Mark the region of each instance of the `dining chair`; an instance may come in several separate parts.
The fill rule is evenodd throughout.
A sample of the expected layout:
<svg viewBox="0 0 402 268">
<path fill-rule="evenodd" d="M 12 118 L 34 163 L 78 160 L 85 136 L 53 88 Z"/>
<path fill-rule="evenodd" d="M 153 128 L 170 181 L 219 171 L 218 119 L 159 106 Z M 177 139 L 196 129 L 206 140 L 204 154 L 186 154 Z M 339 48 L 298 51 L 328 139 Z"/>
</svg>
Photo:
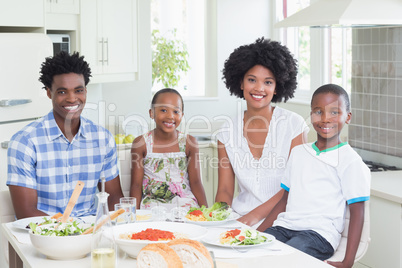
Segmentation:
<svg viewBox="0 0 402 268">
<path fill-rule="evenodd" d="M 13 206 L 10 194 L 8 190 L 2 190 L 4 191 L 0 191 L 0 224 L 10 222 L 15 220 L 15 215 Z M 8 245 L 7 241 L 2 233 L 0 233 L 0 249 L 5 255 L 5 263 L 8 267 Z M 0 262 L 0 267 L 5 264 Z"/>
<path fill-rule="evenodd" d="M 357 252 L 356 251 L 355 262 L 356 262 L 362 258 L 366 252 L 368 248 L 371 239 L 370 236 L 370 224 L 369 205 L 369 201 L 365 201 L 364 214 L 364 220 L 362 232 L 360 241 Z M 346 252 L 347 240 L 348 236 L 348 232 L 350 217 L 350 211 L 349 206 L 347 206 L 345 218 L 345 226 L 342 234 L 340 243 L 337 249 L 332 257 L 327 260 L 332 261 L 341 261 L 344 259 Z"/>
</svg>

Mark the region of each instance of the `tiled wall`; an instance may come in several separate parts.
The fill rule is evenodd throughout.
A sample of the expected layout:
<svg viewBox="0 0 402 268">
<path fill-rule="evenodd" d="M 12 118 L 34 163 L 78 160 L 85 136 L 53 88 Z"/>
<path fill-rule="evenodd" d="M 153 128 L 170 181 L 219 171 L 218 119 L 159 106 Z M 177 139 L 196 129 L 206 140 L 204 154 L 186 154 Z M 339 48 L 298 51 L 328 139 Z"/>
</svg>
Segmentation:
<svg viewBox="0 0 402 268">
<path fill-rule="evenodd" d="M 402 157 L 402 27 L 393 27 L 391 28 L 377 28 L 353 29 L 352 56 L 352 87 L 351 91 L 352 121 L 349 127 L 349 142 L 351 146 L 371 151 Z"/>
</svg>

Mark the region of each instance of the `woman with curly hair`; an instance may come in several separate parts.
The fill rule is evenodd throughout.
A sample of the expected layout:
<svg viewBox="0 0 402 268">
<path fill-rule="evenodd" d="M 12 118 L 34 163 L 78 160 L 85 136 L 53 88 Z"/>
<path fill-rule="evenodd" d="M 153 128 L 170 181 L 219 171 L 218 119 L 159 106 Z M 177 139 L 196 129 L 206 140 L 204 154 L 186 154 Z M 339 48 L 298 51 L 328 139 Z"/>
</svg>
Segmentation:
<svg viewBox="0 0 402 268">
<path fill-rule="evenodd" d="M 224 64 L 223 79 L 231 94 L 246 101 L 247 109 L 231 122 L 226 122 L 218 134 L 219 181 L 216 201 L 223 201 L 231 204 L 233 209 L 242 216 L 239 221 L 251 226 L 264 219 L 283 195 L 280 185 L 284 172 L 288 157 L 292 148 L 306 141 L 306 136 L 309 129 L 301 116 L 295 113 L 273 105 L 292 98 L 297 85 L 297 65 L 289 50 L 284 46 L 277 42 L 261 38 L 252 44 L 241 46 L 234 50 Z M 239 188 L 239 194 L 233 201 L 236 177 Z"/>
</svg>

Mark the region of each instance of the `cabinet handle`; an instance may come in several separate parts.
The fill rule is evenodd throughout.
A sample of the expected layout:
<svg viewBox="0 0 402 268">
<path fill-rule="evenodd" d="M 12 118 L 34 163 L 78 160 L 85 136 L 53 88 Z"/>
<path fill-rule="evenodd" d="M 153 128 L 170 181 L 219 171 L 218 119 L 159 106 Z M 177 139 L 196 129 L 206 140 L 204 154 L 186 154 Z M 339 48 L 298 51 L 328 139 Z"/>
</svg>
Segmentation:
<svg viewBox="0 0 402 268">
<path fill-rule="evenodd" d="M 1 148 L 6 149 L 7 149 L 10 141 L 5 141 L 1 142 Z"/>
<path fill-rule="evenodd" d="M 104 43 L 106 44 L 106 59 L 103 61 L 108 65 L 109 65 L 108 58 L 109 55 L 108 50 L 109 46 L 108 45 L 108 39 L 107 37 Z"/>
<path fill-rule="evenodd" d="M 209 182 L 209 163 L 210 157 L 208 156 L 206 156 L 206 166 L 207 164 L 206 173 L 206 182 Z"/>
<path fill-rule="evenodd" d="M 102 37 L 100 41 L 99 41 L 101 48 L 100 46 L 101 52 L 101 56 L 98 58 L 100 58 L 99 62 L 103 65 L 104 60 L 103 59 L 103 50 L 104 52 L 103 44 L 104 42 Z M 99 56 L 99 53 L 98 54 Z"/>
<path fill-rule="evenodd" d="M 9 107 L 24 104 L 30 103 L 33 101 L 30 99 L 7 99 L 5 100 L 1 100 L 0 103 L 0 107 Z"/>
</svg>

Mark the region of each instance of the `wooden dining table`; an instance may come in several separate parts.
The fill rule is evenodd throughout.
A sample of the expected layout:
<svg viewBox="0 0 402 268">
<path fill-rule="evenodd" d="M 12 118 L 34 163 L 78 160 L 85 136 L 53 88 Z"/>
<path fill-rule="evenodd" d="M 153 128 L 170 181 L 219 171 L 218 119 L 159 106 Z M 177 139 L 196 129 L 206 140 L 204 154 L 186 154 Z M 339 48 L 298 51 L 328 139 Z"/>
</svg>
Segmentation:
<svg viewBox="0 0 402 268">
<path fill-rule="evenodd" d="M 221 248 L 204 243 L 209 251 L 213 252 L 217 268 L 245 267 L 296 268 L 306 267 L 311 268 L 324 268 L 332 267 L 324 262 L 310 256 L 279 241 L 276 240 L 267 247 L 256 247 L 244 252 L 229 248 Z M 86 268 L 91 267 L 91 259 L 90 254 L 83 258 L 74 260 L 53 260 L 40 253 L 31 243 L 29 239 L 29 233 L 25 230 L 17 229 L 11 222 L 1 224 L 0 229 L 4 236 L 8 240 L 9 256 L 9 267 L 12 268 L 72 268 Z M 131 268 L 136 267 L 136 259 L 130 257 L 124 252 L 118 248 L 117 251 L 117 268 Z M 216 228 L 229 229 L 237 227 L 247 226 L 235 220 L 226 222 L 222 225 L 207 227 L 208 231 Z"/>
</svg>

